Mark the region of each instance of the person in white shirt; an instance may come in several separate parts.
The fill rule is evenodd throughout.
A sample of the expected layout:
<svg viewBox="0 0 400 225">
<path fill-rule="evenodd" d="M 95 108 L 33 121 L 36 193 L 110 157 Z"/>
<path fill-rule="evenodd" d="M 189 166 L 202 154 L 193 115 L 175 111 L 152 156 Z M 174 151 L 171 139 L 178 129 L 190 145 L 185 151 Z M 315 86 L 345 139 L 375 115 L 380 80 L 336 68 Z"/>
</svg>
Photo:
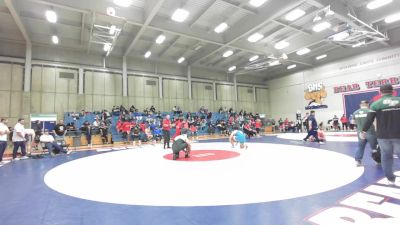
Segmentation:
<svg viewBox="0 0 400 225">
<path fill-rule="evenodd" d="M 72 151 L 68 151 L 64 150 L 62 146 L 58 145 L 53 136 L 49 134 L 48 129 L 44 130 L 44 134 L 40 136 L 40 142 L 44 144 L 45 144 L 46 147 L 48 151 L 50 156 L 51 156 L 54 149 L 58 152 L 62 152 L 68 154 L 72 153 L 70 152 Z"/>
<path fill-rule="evenodd" d="M 172 145 L 173 156 L 173 160 L 175 160 L 179 158 L 179 153 L 180 151 L 184 151 L 185 153 L 185 158 L 189 158 L 190 156 L 191 147 L 191 143 L 187 136 L 187 134 L 185 130 L 181 135 L 175 137 L 174 141 Z"/>
<path fill-rule="evenodd" d="M 10 161 L 3 161 L 3 156 L 7 146 L 8 135 L 10 132 L 7 126 L 7 119 L 3 118 L 1 118 L 0 127 L 0 165 L 2 165 Z"/>
<path fill-rule="evenodd" d="M 99 127 L 100 125 L 99 119 L 96 117 L 95 121 L 92 123 L 92 126 L 95 127 Z"/>
<path fill-rule="evenodd" d="M 13 151 L 13 160 L 26 159 L 30 158 L 27 156 L 26 155 L 26 148 L 25 129 L 23 123 L 24 125 L 24 119 L 20 118 L 17 123 L 14 127 L 13 133 L 12 140 L 14 146 Z M 19 148 L 21 148 L 22 157 L 21 158 L 17 158 L 17 153 Z"/>
</svg>

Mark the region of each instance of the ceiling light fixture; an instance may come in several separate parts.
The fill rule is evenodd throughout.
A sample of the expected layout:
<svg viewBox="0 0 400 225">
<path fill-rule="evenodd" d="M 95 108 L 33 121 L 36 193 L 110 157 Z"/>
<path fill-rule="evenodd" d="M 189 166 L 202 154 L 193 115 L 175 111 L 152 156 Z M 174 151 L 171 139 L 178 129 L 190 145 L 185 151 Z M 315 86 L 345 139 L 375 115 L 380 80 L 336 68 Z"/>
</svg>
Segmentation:
<svg viewBox="0 0 400 225">
<path fill-rule="evenodd" d="M 283 40 L 279 42 L 274 45 L 275 48 L 279 50 L 283 49 L 289 46 L 290 44 L 290 43 L 284 40 Z"/>
<path fill-rule="evenodd" d="M 351 46 L 354 48 L 356 48 L 362 46 L 366 44 L 365 41 L 361 41 L 363 42 L 359 42 Z"/>
<path fill-rule="evenodd" d="M 106 11 L 107 15 L 111 16 L 115 16 L 115 9 L 112 7 L 107 7 Z"/>
<path fill-rule="evenodd" d="M 250 36 L 249 36 L 247 40 L 248 40 L 248 41 L 253 43 L 258 41 L 262 39 L 264 36 L 264 35 L 259 33 L 255 33 L 253 34 Z"/>
<path fill-rule="evenodd" d="M 385 22 L 388 23 L 392 23 L 400 20 L 400 11 L 399 13 L 393 14 L 385 18 Z"/>
<path fill-rule="evenodd" d="M 335 13 L 334 11 L 330 10 L 330 9 L 329 7 L 325 14 L 325 17 L 333 16 Z"/>
<path fill-rule="evenodd" d="M 185 59 L 184 57 L 180 57 L 177 61 L 179 63 L 181 63 L 186 60 Z"/>
<path fill-rule="evenodd" d="M 129 7 L 131 5 L 132 1 L 130 0 L 116 0 L 112 1 L 115 2 L 113 3 L 121 7 Z"/>
<path fill-rule="evenodd" d="M 161 34 L 161 35 L 158 36 L 155 42 L 158 44 L 162 44 L 166 38 L 166 36 Z"/>
<path fill-rule="evenodd" d="M 147 51 L 144 56 L 145 58 L 149 58 L 151 55 L 152 54 L 151 51 Z"/>
<path fill-rule="evenodd" d="M 327 55 L 325 54 L 319 56 L 318 57 L 317 55 L 316 60 L 320 60 L 327 57 Z"/>
<path fill-rule="evenodd" d="M 374 0 L 372 1 L 367 4 L 367 8 L 371 10 L 376 9 L 383 6 L 388 4 L 392 2 L 392 0 Z"/>
<path fill-rule="evenodd" d="M 228 27 L 227 23 L 224 22 L 220 24 L 216 27 L 215 26 L 214 32 L 219 33 L 221 33 L 225 31 Z"/>
<path fill-rule="evenodd" d="M 111 25 L 110 30 L 109 28 L 109 33 L 110 35 L 114 35 L 116 31 L 116 26 L 115 25 Z"/>
<path fill-rule="evenodd" d="M 305 11 L 300 9 L 296 9 L 288 13 L 285 17 L 286 20 L 289 21 L 293 21 L 303 16 L 304 14 L 305 16 Z"/>
<path fill-rule="evenodd" d="M 223 53 L 223 57 L 225 57 L 225 58 L 230 56 L 234 53 L 233 52 L 232 50 L 229 50 Z"/>
<path fill-rule="evenodd" d="M 260 57 L 257 55 L 252 56 L 249 60 L 251 62 L 256 60 Z"/>
<path fill-rule="evenodd" d="M 186 20 L 189 15 L 189 12 L 186 10 L 179 8 L 178 9 L 177 8 L 173 14 L 172 13 L 171 19 L 174 21 L 178 22 L 182 22 Z"/>
<path fill-rule="evenodd" d="M 314 26 L 312 29 L 314 30 L 312 31 L 319 32 L 320 32 L 327 29 L 331 27 L 331 24 L 330 23 L 325 21 L 326 22 L 322 22 L 315 25 Z"/>
<path fill-rule="evenodd" d="M 345 31 L 340 32 L 333 35 L 328 38 L 331 39 L 334 41 L 340 41 L 344 40 L 351 35 L 349 33 L 346 29 Z"/>
<path fill-rule="evenodd" d="M 322 17 L 318 15 L 316 15 L 313 19 L 313 21 L 314 23 L 322 20 Z"/>
<path fill-rule="evenodd" d="M 287 54 L 283 53 L 281 57 L 281 58 L 287 60 L 285 59 L 289 59 L 288 58 Z"/>
<path fill-rule="evenodd" d="M 105 43 L 103 49 L 106 53 L 107 52 L 111 49 L 111 43 Z"/>
<path fill-rule="evenodd" d="M 48 21 L 48 22 L 52 23 L 56 23 L 57 21 L 57 15 L 55 11 L 51 10 L 47 10 L 45 13 L 46 18 Z"/>
<path fill-rule="evenodd" d="M 249 3 L 251 5 L 254 7 L 259 7 L 265 3 L 266 2 L 268 1 L 266 0 L 250 0 Z"/>
<path fill-rule="evenodd" d="M 59 39 L 58 36 L 54 35 L 52 37 L 52 41 L 54 44 L 58 44 L 59 43 Z"/>
<path fill-rule="evenodd" d="M 269 66 L 273 66 L 280 65 L 280 61 L 278 60 L 274 60 L 276 61 L 269 62 Z"/>
<path fill-rule="evenodd" d="M 302 56 L 300 55 L 304 55 L 310 52 L 311 50 L 308 48 L 304 48 L 296 52 L 296 54 Z"/>
<path fill-rule="evenodd" d="M 287 67 L 288 71 L 289 70 L 294 68 L 298 65 L 294 64 Z"/>
<path fill-rule="evenodd" d="M 229 67 L 228 71 L 230 71 L 230 72 L 235 70 L 236 68 L 236 66 L 233 66 Z"/>
</svg>

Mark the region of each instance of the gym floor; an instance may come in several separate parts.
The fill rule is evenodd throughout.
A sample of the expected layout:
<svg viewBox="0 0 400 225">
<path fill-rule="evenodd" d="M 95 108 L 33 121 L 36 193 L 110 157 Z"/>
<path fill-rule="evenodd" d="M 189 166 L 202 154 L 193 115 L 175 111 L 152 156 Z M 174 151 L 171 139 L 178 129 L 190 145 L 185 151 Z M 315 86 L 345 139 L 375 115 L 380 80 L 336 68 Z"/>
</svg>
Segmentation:
<svg viewBox="0 0 400 225">
<path fill-rule="evenodd" d="M 171 160 L 171 150 L 165 150 L 159 145 L 148 145 L 122 150 L 103 149 L 75 152 L 70 155 L 58 155 L 52 158 L 32 159 L 10 162 L 0 168 L 0 225 L 7 225 L 93 225 L 124 224 L 167 225 L 287 225 L 310 224 L 399 224 L 400 210 L 400 187 L 387 186 L 382 170 L 370 157 L 370 148 L 366 148 L 362 167 L 356 167 L 353 156 L 357 148 L 356 136 L 336 134 L 323 145 L 315 143 L 304 143 L 298 140 L 302 135 L 285 134 L 278 136 L 265 136 L 249 139 L 247 151 L 236 146 L 232 148 L 226 139 L 193 142 L 191 159 L 182 157 L 175 161 Z M 395 171 L 400 170 L 400 164 L 398 158 L 395 162 Z"/>
</svg>

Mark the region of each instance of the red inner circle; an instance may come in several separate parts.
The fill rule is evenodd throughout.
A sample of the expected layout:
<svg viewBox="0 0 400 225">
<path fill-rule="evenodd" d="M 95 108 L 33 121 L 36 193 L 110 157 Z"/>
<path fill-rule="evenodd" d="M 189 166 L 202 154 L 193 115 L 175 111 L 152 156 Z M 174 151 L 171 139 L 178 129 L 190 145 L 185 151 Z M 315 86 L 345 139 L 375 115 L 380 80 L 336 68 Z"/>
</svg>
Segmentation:
<svg viewBox="0 0 400 225">
<path fill-rule="evenodd" d="M 222 160 L 236 157 L 240 155 L 240 153 L 232 151 L 222 150 L 192 150 L 190 154 L 190 158 L 185 158 L 185 153 L 182 151 L 180 152 L 179 157 L 176 161 L 207 161 Z M 173 158 L 173 153 L 165 155 L 164 156 L 165 159 L 172 160 Z"/>
</svg>

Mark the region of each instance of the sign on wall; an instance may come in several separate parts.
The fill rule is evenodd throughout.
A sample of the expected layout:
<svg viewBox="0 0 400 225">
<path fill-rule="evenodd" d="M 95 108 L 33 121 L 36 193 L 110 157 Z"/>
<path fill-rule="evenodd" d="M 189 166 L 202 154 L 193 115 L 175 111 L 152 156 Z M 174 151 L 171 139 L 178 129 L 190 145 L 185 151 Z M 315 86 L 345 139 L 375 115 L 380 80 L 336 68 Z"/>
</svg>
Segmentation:
<svg viewBox="0 0 400 225">
<path fill-rule="evenodd" d="M 31 127 L 32 129 L 36 128 L 37 130 L 38 126 L 41 130 L 47 129 L 51 131 L 52 130 L 53 130 L 57 120 L 57 114 L 32 114 L 30 115 Z"/>
<path fill-rule="evenodd" d="M 334 91 L 335 95 L 337 93 L 342 93 L 354 91 L 360 90 L 360 85 L 358 84 L 351 84 L 349 85 L 336 86 L 334 87 Z"/>
<path fill-rule="evenodd" d="M 389 84 L 396 85 L 400 83 L 398 77 L 393 77 L 386 79 L 382 79 L 378 80 L 370 81 L 365 82 L 367 89 L 376 88 L 380 87 L 384 85 Z"/>
<path fill-rule="evenodd" d="M 365 89 L 369 89 L 378 88 L 386 84 L 396 85 L 400 84 L 400 77 L 392 77 L 388 78 L 375 80 L 365 82 Z M 332 87 L 334 88 L 334 94 L 341 93 L 356 91 L 361 90 L 361 88 L 360 84 L 356 83 L 352 84 L 351 84 L 336 86 Z"/>
<path fill-rule="evenodd" d="M 308 105 L 304 108 L 307 110 L 313 109 L 328 108 L 328 106 L 323 104 L 323 99 L 327 97 L 327 93 L 324 86 L 322 82 L 319 83 L 311 84 L 310 83 L 305 91 L 305 100 L 309 101 Z"/>
</svg>

